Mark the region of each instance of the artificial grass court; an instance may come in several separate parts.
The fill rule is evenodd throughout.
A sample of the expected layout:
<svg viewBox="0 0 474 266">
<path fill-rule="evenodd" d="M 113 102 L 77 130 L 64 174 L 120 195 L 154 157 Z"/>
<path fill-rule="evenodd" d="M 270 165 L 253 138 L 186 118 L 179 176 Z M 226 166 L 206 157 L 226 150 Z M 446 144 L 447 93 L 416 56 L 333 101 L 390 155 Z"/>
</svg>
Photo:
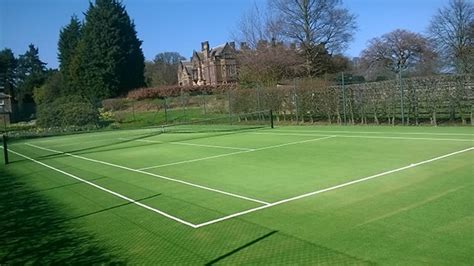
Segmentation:
<svg viewBox="0 0 474 266">
<path fill-rule="evenodd" d="M 388 127 L 288 126 L 246 131 L 159 134 L 153 129 L 112 131 L 13 141 L 9 145 L 10 165 L 1 166 L 0 209 L 0 264 L 24 263 L 103 263 L 160 264 L 442 264 L 471 265 L 474 261 L 474 133 L 472 127 Z"/>
</svg>

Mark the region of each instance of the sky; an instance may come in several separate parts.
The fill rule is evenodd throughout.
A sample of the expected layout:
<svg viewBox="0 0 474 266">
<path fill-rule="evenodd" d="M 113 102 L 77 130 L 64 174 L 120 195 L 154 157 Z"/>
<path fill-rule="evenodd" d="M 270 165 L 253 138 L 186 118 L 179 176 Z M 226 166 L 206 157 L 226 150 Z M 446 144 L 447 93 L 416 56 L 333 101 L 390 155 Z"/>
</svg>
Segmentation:
<svg viewBox="0 0 474 266">
<path fill-rule="evenodd" d="M 178 52 L 187 58 L 191 56 L 193 50 L 199 50 L 201 41 L 209 41 L 212 47 L 232 40 L 232 32 L 236 29 L 239 19 L 245 11 L 250 9 L 253 5 L 266 6 L 266 0 L 122 0 L 130 17 L 135 23 L 138 36 L 143 42 L 142 47 L 146 60 L 152 60 L 159 52 Z M 39 48 L 40 59 L 50 68 L 57 68 L 57 45 L 60 29 L 69 23 L 71 17 L 74 13 L 82 20 L 89 5 L 89 0 L 0 0 L 0 50 L 7 48 L 12 49 L 16 56 L 25 52 L 30 42 Z M 349 11 L 357 16 L 358 29 L 348 49 L 343 53 L 350 57 L 356 57 L 367 46 L 367 42 L 371 39 L 397 29 L 404 29 L 420 33 L 424 33 L 432 17 L 440 7 L 446 6 L 449 0 L 343 0 L 343 4 Z"/>
</svg>

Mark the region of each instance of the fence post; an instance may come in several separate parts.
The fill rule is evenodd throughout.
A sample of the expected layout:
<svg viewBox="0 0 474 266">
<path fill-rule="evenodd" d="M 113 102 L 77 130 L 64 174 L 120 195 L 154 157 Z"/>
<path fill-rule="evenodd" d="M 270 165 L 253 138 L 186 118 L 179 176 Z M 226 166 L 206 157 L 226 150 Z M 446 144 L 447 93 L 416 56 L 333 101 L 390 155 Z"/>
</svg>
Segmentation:
<svg viewBox="0 0 474 266">
<path fill-rule="evenodd" d="M 257 85 L 256 88 L 257 104 L 257 111 L 258 111 L 262 110 L 261 106 L 260 97 L 260 85 Z"/>
<path fill-rule="evenodd" d="M 7 141 L 7 136 L 5 133 L 2 137 L 3 143 L 4 159 L 5 164 L 9 164 L 8 152 Z"/>
<path fill-rule="evenodd" d="M 167 102 L 167 98 L 165 95 L 164 99 L 164 103 L 165 119 L 165 123 L 168 124 L 168 112 L 167 108 L 168 110 Z"/>
<path fill-rule="evenodd" d="M 345 89 L 345 85 L 344 72 L 342 72 L 342 88 L 343 104 L 343 112 L 344 124 L 347 125 L 346 116 L 346 100 Z"/>
<path fill-rule="evenodd" d="M 399 84 L 401 99 L 401 121 L 402 125 L 406 124 L 404 122 L 404 93 L 402 85 L 402 70 L 400 67 L 399 72 Z"/>
<path fill-rule="evenodd" d="M 299 124 L 299 116 L 298 112 L 299 114 L 298 101 L 299 101 L 297 93 L 297 79 L 294 79 L 294 93 L 295 105 L 296 119 L 296 123 Z"/>
<path fill-rule="evenodd" d="M 274 126 L 273 113 L 272 109 L 271 108 L 270 111 L 270 117 L 271 127 L 273 130 Z"/>
<path fill-rule="evenodd" d="M 232 117 L 231 102 L 230 88 L 227 88 L 228 104 L 228 111 L 229 119 L 229 123 L 232 124 Z"/>
</svg>

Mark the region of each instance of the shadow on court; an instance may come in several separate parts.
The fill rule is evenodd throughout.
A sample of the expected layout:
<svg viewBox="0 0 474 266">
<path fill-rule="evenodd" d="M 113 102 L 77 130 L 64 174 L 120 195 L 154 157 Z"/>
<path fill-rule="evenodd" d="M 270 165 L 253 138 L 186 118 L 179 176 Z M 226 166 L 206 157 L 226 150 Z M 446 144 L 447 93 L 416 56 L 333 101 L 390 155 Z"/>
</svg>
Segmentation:
<svg viewBox="0 0 474 266">
<path fill-rule="evenodd" d="M 241 246 L 221 256 L 206 263 L 205 265 L 213 265 L 225 259 L 226 258 L 231 256 L 239 252 L 240 251 L 250 247 L 255 244 L 262 240 L 263 240 L 278 232 L 279 231 L 272 231 L 260 237 Z"/>
<path fill-rule="evenodd" d="M 280 231 L 273 230 L 220 256 L 206 263 L 205 265 L 213 265 L 217 264 L 232 265 L 302 265 L 374 265 L 377 263 L 364 259 L 358 258 L 340 251 L 312 242 L 292 236 Z"/>
<path fill-rule="evenodd" d="M 100 210 L 89 213 L 84 214 L 66 219 L 61 222 L 63 222 L 67 221 L 74 220 L 90 216 L 108 211 L 119 208 L 125 206 L 133 204 L 135 204 L 131 202 L 126 202 L 128 203 L 125 203 L 102 209 L 103 210 Z M 156 197 L 162 194 L 160 193 L 158 194 L 152 195 L 147 197 L 136 200 L 134 201 L 139 202 Z"/>
<path fill-rule="evenodd" d="M 4 167 L 0 167 L 0 240 L 0 265 L 7 264 L 92 264 L 127 263 L 122 259 L 120 259 L 102 246 L 91 236 L 82 231 L 67 224 L 55 207 L 46 199 L 35 193 L 23 183 L 18 181 L 17 177 L 9 173 Z"/>
</svg>

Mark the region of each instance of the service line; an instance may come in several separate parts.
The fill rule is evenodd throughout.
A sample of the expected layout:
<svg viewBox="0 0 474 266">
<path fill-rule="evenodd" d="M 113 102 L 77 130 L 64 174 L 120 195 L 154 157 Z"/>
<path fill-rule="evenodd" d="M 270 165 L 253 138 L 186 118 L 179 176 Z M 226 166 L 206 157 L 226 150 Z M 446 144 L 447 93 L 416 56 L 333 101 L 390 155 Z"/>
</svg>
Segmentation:
<svg viewBox="0 0 474 266">
<path fill-rule="evenodd" d="M 201 161 L 214 159 L 224 157 L 240 154 L 253 152 L 276 148 L 293 145 L 300 144 L 317 141 L 323 140 L 331 138 L 333 138 L 336 136 L 331 136 L 323 135 L 326 137 L 321 137 L 307 140 L 299 141 L 292 142 L 269 146 L 258 148 L 247 150 L 234 152 L 211 156 L 194 159 L 181 161 L 170 163 L 153 166 L 141 168 L 138 170 L 145 170 L 158 168 L 176 165 Z"/>
<path fill-rule="evenodd" d="M 237 198 L 255 202 L 262 204 L 270 204 L 264 201 L 236 194 L 224 191 L 185 181 L 152 173 L 147 172 L 137 169 L 130 168 L 125 166 L 115 164 L 90 158 L 69 153 L 56 150 L 50 149 L 32 144 L 26 143 L 26 145 L 39 149 L 47 151 L 58 154 L 61 154 L 80 159 L 89 161 L 114 167 L 134 172 L 155 177 L 187 185 L 222 194 Z"/>
<path fill-rule="evenodd" d="M 297 196 L 271 203 L 267 205 L 261 206 L 236 213 L 213 220 L 196 225 L 196 228 L 198 228 L 217 223 L 240 216 L 257 211 L 279 205 L 285 203 L 297 200 L 318 194 L 334 190 L 366 181 L 383 176 L 398 172 L 415 167 L 429 163 L 439 160 L 462 153 L 474 150 L 474 146 L 469 148 L 465 149 L 430 159 L 416 163 L 415 163 L 399 168 L 384 172 L 355 180 L 327 188 L 311 192 Z"/>
</svg>

